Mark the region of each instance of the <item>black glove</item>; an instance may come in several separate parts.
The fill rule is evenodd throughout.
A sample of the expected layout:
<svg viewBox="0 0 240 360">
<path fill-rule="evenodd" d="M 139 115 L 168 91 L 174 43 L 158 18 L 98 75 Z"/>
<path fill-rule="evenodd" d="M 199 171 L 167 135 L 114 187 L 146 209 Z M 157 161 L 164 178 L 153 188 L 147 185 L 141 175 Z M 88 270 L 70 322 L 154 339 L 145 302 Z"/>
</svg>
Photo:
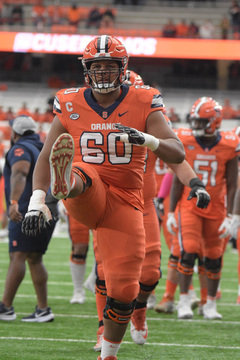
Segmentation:
<svg viewBox="0 0 240 360">
<path fill-rule="evenodd" d="M 43 228 L 46 228 L 46 222 L 44 219 L 43 214 L 41 211 L 35 210 L 30 210 L 25 216 L 24 220 L 23 220 L 21 229 L 22 233 L 28 236 L 38 236 Z"/>
<path fill-rule="evenodd" d="M 46 196 L 45 203 L 48 207 L 51 212 L 52 216 L 55 221 L 58 221 L 59 219 L 58 205 L 57 205 L 59 200 L 54 197 L 53 196 L 51 193 L 48 193 Z"/>
<path fill-rule="evenodd" d="M 159 197 L 155 198 L 155 204 L 157 211 L 158 219 L 161 224 L 162 221 L 162 217 L 164 214 L 164 203 L 163 205 L 164 198 L 157 198 Z"/>
<path fill-rule="evenodd" d="M 22 231 L 25 235 L 30 236 L 36 236 L 40 234 L 42 229 L 46 228 L 47 224 L 51 225 L 52 219 L 52 215 L 48 205 L 45 204 L 46 194 L 43 190 L 37 189 L 39 190 L 34 190 L 29 203 L 28 210 L 26 214 L 22 223 Z"/>
<path fill-rule="evenodd" d="M 208 205 L 210 201 L 210 196 L 206 190 L 204 185 L 200 179 L 198 178 L 194 178 L 192 179 L 191 179 L 189 184 L 191 188 L 191 190 L 187 199 L 187 200 L 191 200 L 193 197 L 197 197 L 197 201 L 196 206 L 203 209 L 208 207 Z"/>
<path fill-rule="evenodd" d="M 118 130 L 126 133 L 127 135 L 128 133 L 128 142 L 132 144 L 141 145 L 143 145 L 145 141 L 145 138 L 143 134 L 139 131 L 133 128 L 129 127 L 119 124 L 115 124 L 116 129 L 118 129 Z"/>
</svg>

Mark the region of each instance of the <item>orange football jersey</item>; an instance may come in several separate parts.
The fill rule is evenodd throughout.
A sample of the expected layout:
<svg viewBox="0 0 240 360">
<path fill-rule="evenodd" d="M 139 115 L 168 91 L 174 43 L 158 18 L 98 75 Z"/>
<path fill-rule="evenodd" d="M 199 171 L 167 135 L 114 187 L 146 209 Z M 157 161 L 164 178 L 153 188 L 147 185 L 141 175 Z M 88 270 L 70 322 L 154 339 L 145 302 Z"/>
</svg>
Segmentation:
<svg viewBox="0 0 240 360">
<path fill-rule="evenodd" d="M 164 163 L 161 159 L 157 158 L 155 164 L 155 177 L 157 185 L 157 191 L 155 195 L 156 197 L 157 195 L 159 190 L 164 176 L 167 172 L 168 171 L 168 167 L 166 163 Z"/>
<path fill-rule="evenodd" d="M 155 165 L 157 157 L 151 150 L 148 150 L 146 154 L 144 170 L 144 188 L 143 186 L 144 201 L 149 200 L 147 199 L 152 199 L 156 196 L 157 188 L 157 184 L 155 174 Z"/>
<path fill-rule="evenodd" d="M 228 132 L 220 131 L 215 142 L 212 146 L 208 147 L 205 146 L 201 143 L 200 138 L 195 138 L 192 133 L 192 129 L 178 129 L 177 134 L 184 146 L 186 154 L 186 159 L 192 167 L 197 175 L 203 182 L 207 190 L 211 197 L 211 200 L 207 209 L 201 209 L 196 207 L 196 201 L 192 200 L 188 202 L 187 198 L 189 194 L 189 187 L 184 187 L 183 193 L 180 202 L 181 206 L 188 207 L 192 211 L 210 219 L 215 219 L 221 216 L 225 213 L 225 192 L 226 184 L 225 175 L 227 162 L 237 156 L 240 150 L 239 138 L 232 132 Z"/>
<path fill-rule="evenodd" d="M 147 86 L 138 87 L 123 85 L 121 95 L 113 104 L 106 108 L 104 108 L 92 98 L 92 90 L 88 88 L 73 88 L 60 90 L 56 95 L 54 103 L 54 112 L 58 117 L 65 128 L 73 137 L 75 145 L 75 149 L 74 162 L 83 162 L 91 164 L 96 170 L 104 182 L 115 187 L 123 189 L 133 196 L 133 188 L 139 190 L 134 196 L 139 198 L 139 191 L 143 186 L 143 173 L 145 160 L 146 148 L 124 143 L 118 140 L 119 131 L 115 130 L 115 124 L 118 123 L 135 128 L 141 131 L 145 131 L 147 117 L 150 113 L 163 109 L 163 104 L 162 97 L 158 90 Z"/>
</svg>

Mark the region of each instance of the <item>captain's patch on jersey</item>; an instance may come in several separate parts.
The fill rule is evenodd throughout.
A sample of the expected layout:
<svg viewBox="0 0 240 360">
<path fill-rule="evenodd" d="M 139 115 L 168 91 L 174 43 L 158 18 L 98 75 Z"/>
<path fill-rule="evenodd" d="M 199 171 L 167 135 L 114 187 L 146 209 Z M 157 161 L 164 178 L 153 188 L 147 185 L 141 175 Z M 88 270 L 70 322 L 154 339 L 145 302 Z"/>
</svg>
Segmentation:
<svg viewBox="0 0 240 360">
<path fill-rule="evenodd" d="M 155 94 L 157 95 L 153 95 L 153 99 L 151 104 L 151 108 L 163 108 L 164 106 L 163 102 L 163 98 L 162 98 L 161 94 Z"/>
</svg>

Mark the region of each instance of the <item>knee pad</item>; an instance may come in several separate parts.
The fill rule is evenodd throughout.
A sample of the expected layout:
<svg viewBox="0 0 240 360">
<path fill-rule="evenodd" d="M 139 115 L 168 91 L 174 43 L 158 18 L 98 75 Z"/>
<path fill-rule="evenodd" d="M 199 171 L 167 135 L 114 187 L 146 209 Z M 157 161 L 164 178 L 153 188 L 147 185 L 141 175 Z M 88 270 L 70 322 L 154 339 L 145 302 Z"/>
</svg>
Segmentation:
<svg viewBox="0 0 240 360">
<path fill-rule="evenodd" d="M 92 184 L 92 180 L 80 167 L 74 166 L 73 165 L 72 170 L 75 173 L 82 179 L 83 183 L 83 189 L 82 193 L 84 193 L 87 187 L 88 189 Z"/>
<path fill-rule="evenodd" d="M 177 269 L 177 266 L 179 258 L 171 254 L 169 258 L 168 265 L 168 267 L 173 269 Z"/>
<path fill-rule="evenodd" d="M 205 275 L 206 273 L 206 269 L 205 267 L 203 258 L 198 257 L 198 274 Z"/>
<path fill-rule="evenodd" d="M 86 256 L 88 255 L 80 255 L 71 253 L 71 257 L 70 260 L 74 263 L 84 264 L 86 261 Z"/>
<path fill-rule="evenodd" d="M 123 325 L 127 324 L 130 320 L 135 306 L 136 300 L 130 303 L 119 303 L 114 299 L 107 296 L 106 306 L 105 306 L 103 315 L 105 319 L 110 319 L 114 322 L 118 324 Z"/>
<path fill-rule="evenodd" d="M 206 274 L 209 279 L 216 280 L 220 279 L 221 275 L 222 259 L 222 257 L 221 257 L 217 259 L 211 259 L 206 257 L 205 260 L 205 266 L 207 271 Z"/>
<path fill-rule="evenodd" d="M 177 268 L 178 272 L 185 275 L 189 275 L 189 276 L 193 275 L 193 267 L 191 268 L 187 267 L 183 265 L 179 262 L 178 263 Z"/>
<path fill-rule="evenodd" d="M 202 266 L 198 265 L 198 274 L 205 275 L 206 273 L 206 269 L 204 265 L 200 265 Z"/>
<path fill-rule="evenodd" d="M 185 267 L 189 267 L 193 268 L 195 263 L 195 260 L 197 256 L 197 254 L 193 253 L 188 253 L 183 251 L 181 254 L 180 264 Z"/>
<path fill-rule="evenodd" d="M 158 281 L 156 282 L 152 285 L 147 285 L 140 283 L 139 282 L 140 286 L 140 290 L 144 293 L 148 293 L 153 291 L 157 285 L 158 283 Z"/>
<path fill-rule="evenodd" d="M 106 287 L 105 282 L 104 280 L 100 280 L 98 277 L 96 280 L 95 289 L 96 293 L 101 296 L 105 296 L 107 295 L 107 291 Z"/>
</svg>

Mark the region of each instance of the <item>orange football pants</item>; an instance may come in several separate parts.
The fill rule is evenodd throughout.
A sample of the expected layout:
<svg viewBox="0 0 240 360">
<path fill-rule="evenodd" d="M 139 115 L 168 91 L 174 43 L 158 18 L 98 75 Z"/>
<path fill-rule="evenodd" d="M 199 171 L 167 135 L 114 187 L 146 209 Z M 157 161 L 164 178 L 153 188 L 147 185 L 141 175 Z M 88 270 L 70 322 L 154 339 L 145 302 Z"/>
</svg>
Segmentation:
<svg viewBox="0 0 240 360">
<path fill-rule="evenodd" d="M 76 244 L 84 244 L 88 245 L 89 243 L 89 228 L 81 223 L 80 223 L 74 218 L 70 215 L 67 216 L 68 221 L 68 225 L 70 237 L 71 240 L 73 245 Z"/>
<path fill-rule="evenodd" d="M 142 264 L 145 254 L 145 233 L 143 223 L 143 216 L 142 212 L 131 205 L 123 198 L 118 195 L 114 187 L 109 186 L 103 182 L 96 171 L 88 164 L 82 163 L 74 163 L 73 166 L 79 166 L 92 180 L 92 186 L 83 193 L 74 198 L 69 198 L 63 202 L 69 214 L 73 216 L 76 220 L 93 229 L 97 229 L 97 246 L 102 263 L 104 272 L 108 296 L 126 303 L 132 302 L 137 296 L 139 292 L 139 283 L 141 272 Z M 120 188 L 116 190 L 120 193 Z"/>
<path fill-rule="evenodd" d="M 225 218 L 212 219 L 206 218 L 194 213 L 183 207 L 179 207 L 179 210 L 177 214 L 178 230 L 177 236 L 173 236 L 173 248 L 174 252 L 172 254 L 175 256 L 180 256 L 175 253 L 177 249 L 176 242 L 178 242 L 180 251 L 184 251 L 188 253 L 196 253 L 201 256 L 203 252 L 203 255 L 211 259 L 218 259 L 223 255 L 224 249 L 225 240 L 219 238 L 218 229 Z M 201 248 L 203 245 L 203 250 Z"/>
<path fill-rule="evenodd" d="M 161 274 L 160 270 L 161 258 L 161 248 L 160 235 L 159 224 L 155 207 L 152 199 L 145 201 L 144 206 L 144 213 L 143 217 L 144 221 L 144 225 L 146 236 L 146 240 L 145 255 L 142 266 L 140 281 L 142 284 L 151 286 L 156 283 L 159 279 Z M 94 249 L 95 257 L 97 264 L 97 268 L 98 278 L 101 280 L 105 280 L 103 267 L 97 244 L 97 237 L 98 231 L 94 231 L 93 236 Z"/>
</svg>

